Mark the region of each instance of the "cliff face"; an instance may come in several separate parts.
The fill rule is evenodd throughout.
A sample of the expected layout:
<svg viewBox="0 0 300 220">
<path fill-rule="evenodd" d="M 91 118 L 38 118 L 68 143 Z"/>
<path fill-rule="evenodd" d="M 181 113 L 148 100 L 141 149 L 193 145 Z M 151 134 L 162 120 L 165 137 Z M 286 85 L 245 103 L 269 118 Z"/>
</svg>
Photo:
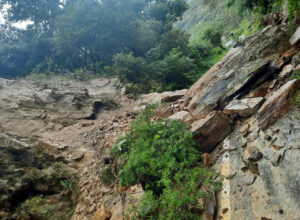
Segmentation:
<svg viewBox="0 0 300 220">
<path fill-rule="evenodd" d="M 216 206 L 210 205 L 205 214 L 206 219 L 279 219 L 300 219 L 300 212 L 300 167 L 299 163 L 300 155 L 300 129 L 299 106 L 295 105 L 295 98 L 299 95 L 300 81 L 290 77 L 300 70 L 299 35 L 300 27 L 291 39 L 287 25 L 278 26 L 269 26 L 260 32 L 248 37 L 237 47 L 231 49 L 225 57 L 213 67 L 187 91 L 183 99 L 176 101 L 179 107 L 171 109 L 172 114 L 171 119 L 180 119 L 191 124 L 191 129 L 200 145 L 199 149 L 205 153 L 205 164 L 220 172 L 224 176 L 222 189 L 216 196 Z"/>
</svg>

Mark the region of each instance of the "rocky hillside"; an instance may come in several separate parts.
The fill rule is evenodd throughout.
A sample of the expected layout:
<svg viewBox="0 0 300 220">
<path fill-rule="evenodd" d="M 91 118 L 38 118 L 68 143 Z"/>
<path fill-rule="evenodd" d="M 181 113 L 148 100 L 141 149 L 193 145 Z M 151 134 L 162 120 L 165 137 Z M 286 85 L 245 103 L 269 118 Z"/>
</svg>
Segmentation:
<svg viewBox="0 0 300 220">
<path fill-rule="evenodd" d="M 258 33 L 248 37 L 237 47 L 230 50 L 228 54 L 187 91 L 183 99 L 179 100 L 163 113 L 171 119 L 179 119 L 191 124 L 191 130 L 198 142 L 200 151 L 204 152 L 205 157 L 204 164 L 216 170 L 223 176 L 222 189 L 216 196 L 204 204 L 204 215 L 206 219 L 300 219 L 299 186 L 300 172 L 299 159 L 300 133 L 299 106 L 295 105 L 295 97 L 299 95 L 300 81 L 292 77 L 300 68 L 299 50 L 300 36 L 300 27 L 291 39 L 287 25 L 282 24 L 277 26 L 268 26 Z"/>
<path fill-rule="evenodd" d="M 204 153 L 204 165 L 213 168 L 221 174 L 222 188 L 214 197 L 201 201 L 202 209 L 197 211 L 206 219 L 265 219 L 299 219 L 300 201 L 300 165 L 300 133 L 299 106 L 295 105 L 296 96 L 299 95 L 300 81 L 292 78 L 300 68 L 300 27 L 291 38 L 287 24 L 280 25 L 268 26 L 258 33 L 249 36 L 234 48 L 189 89 L 174 92 L 156 93 L 143 96 L 140 100 L 129 99 L 124 93 L 124 89 L 117 79 L 96 79 L 85 82 L 55 78 L 43 83 L 23 80 L 12 80 L 0 79 L 0 155 L 6 160 L 1 160 L 0 177 L 0 218 L 5 220 L 16 219 L 68 219 L 81 220 L 124 219 L 126 210 L 132 203 L 136 203 L 144 191 L 141 185 L 120 189 L 114 183 L 104 184 L 100 177 L 101 170 L 112 161 L 109 152 L 119 135 L 129 130 L 137 112 L 141 110 L 146 103 L 167 102 L 156 110 L 156 118 L 177 119 L 189 124 L 200 151 Z"/>
<path fill-rule="evenodd" d="M 0 79 L 0 154 L 1 158 L 0 181 L 0 219 L 69 219 L 73 215 L 73 219 L 90 219 L 95 211 L 112 191 L 109 187 L 105 187 L 100 181 L 98 172 L 102 161 L 105 156 L 105 150 L 110 147 L 117 137 L 120 131 L 124 130 L 133 119 L 131 114 L 136 106 L 134 101 L 121 94 L 123 90 L 121 85 L 117 79 L 97 79 L 87 82 L 68 80 L 58 77 L 41 83 L 33 81 Z"/>
</svg>

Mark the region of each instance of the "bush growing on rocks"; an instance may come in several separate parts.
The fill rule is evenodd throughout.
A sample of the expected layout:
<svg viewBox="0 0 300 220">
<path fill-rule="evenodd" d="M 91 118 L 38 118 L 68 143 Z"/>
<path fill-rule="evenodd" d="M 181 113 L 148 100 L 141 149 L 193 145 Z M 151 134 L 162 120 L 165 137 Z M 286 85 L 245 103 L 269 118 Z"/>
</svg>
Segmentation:
<svg viewBox="0 0 300 220">
<path fill-rule="evenodd" d="M 141 183 L 146 192 L 141 201 L 138 208 L 131 210 L 130 216 L 145 217 L 152 219 L 195 219 L 199 218 L 198 214 L 191 211 L 193 207 L 198 208 L 198 199 L 202 197 L 208 197 L 213 192 L 220 187 L 220 183 L 211 179 L 216 174 L 201 165 L 202 157 L 201 153 L 197 151 L 192 135 L 188 130 L 186 125 L 179 121 L 152 121 L 153 107 L 147 107 L 136 119 L 127 135 L 121 138 L 117 144 L 112 149 L 112 154 L 125 162 L 119 173 L 120 186 L 130 186 Z"/>
</svg>

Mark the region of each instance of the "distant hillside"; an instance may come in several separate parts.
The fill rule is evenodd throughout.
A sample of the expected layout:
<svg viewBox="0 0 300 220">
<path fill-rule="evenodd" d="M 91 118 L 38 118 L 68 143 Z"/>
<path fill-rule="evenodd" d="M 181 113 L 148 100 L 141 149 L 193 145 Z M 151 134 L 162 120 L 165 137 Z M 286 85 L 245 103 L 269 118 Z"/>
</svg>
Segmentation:
<svg viewBox="0 0 300 220">
<path fill-rule="evenodd" d="M 207 43 L 203 39 L 203 34 L 208 28 L 212 27 L 221 28 L 223 35 L 228 34 L 239 27 L 242 19 L 246 17 L 250 17 L 250 14 L 246 11 L 241 12 L 237 6 L 233 4 L 231 7 L 228 7 L 228 1 L 224 0 L 191 0 L 189 3 L 189 9 L 184 13 L 182 21 L 176 23 L 176 27 L 184 30 L 191 34 L 191 44 L 203 44 Z"/>
</svg>

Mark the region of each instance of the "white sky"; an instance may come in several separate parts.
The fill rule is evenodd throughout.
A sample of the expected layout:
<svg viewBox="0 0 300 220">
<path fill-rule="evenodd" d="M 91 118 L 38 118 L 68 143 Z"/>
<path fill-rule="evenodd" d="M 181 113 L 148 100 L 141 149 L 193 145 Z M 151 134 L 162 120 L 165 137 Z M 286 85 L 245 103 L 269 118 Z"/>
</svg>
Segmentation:
<svg viewBox="0 0 300 220">
<path fill-rule="evenodd" d="M 26 28 L 28 24 L 32 24 L 32 22 L 30 21 L 24 21 L 22 22 L 14 23 L 13 26 L 20 29 L 26 29 Z M 4 16 L 2 12 L 0 12 L 0 24 L 4 24 L 5 22 Z M 10 6 L 4 6 L 4 8 L 8 8 Z"/>
</svg>

